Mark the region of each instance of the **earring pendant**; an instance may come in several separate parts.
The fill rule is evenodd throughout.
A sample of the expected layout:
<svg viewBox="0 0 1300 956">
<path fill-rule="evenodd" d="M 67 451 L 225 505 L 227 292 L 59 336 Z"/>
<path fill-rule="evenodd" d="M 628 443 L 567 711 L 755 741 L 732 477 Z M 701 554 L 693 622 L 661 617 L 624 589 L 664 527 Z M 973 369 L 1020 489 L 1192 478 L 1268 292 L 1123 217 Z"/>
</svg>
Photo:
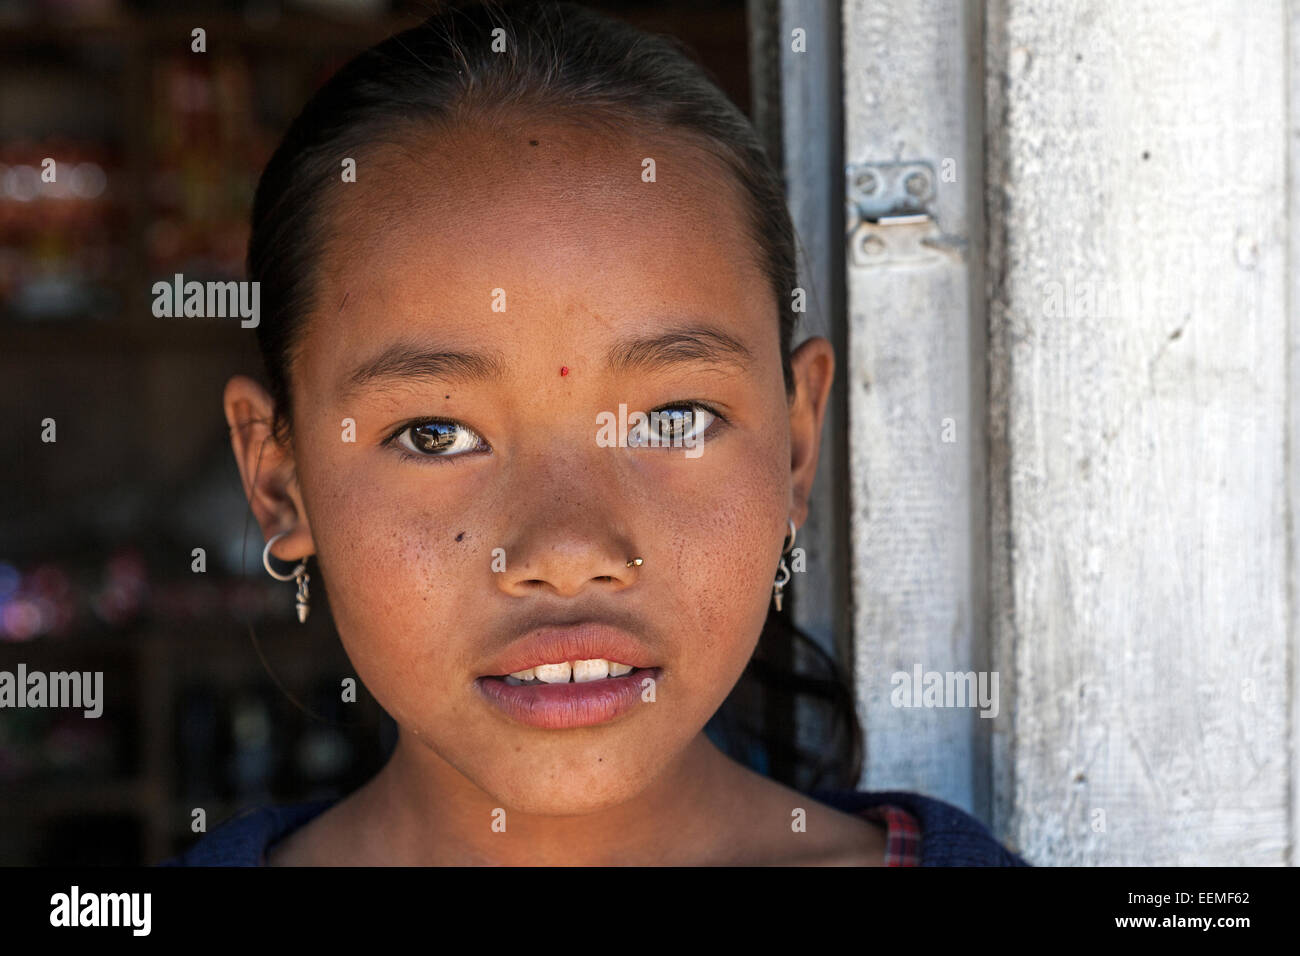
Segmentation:
<svg viewBox="0 0 1300 956">
<path fill-rule="evenodd" d="M 304 624 L 309 612 L 309 591 L 308 586 L 309 576 L 306 570 L 306 558 L 301 561 L 288 573 L 277 572 L 271 564 L 271 556 L 270 551 L 273 544 L 282 537 L 291 532 L 283 531 L 273 536 L 266 542 L 263 553 L 263 564 L 267 572 L 274 578 L 281 581 L 296 580 L 297 584 L 296 609 L 299 622 Z"/>
<path fill-rule="evenodd" d="M 782 610 L 783 592 L 784 586 L 790 581 L 791 573 L 783 555 L 790 553 L 793 547 L 797 531 L 792 518 L 788 518 L 789 528 L 788 542 L 783 543 L 782 556 L 779 563 L 778 574 L 773 586 L 773 601 L 775 608 L 778 613 Z"/>
<path fill-rule="evenodd" d="M 297 615 L 300 623 L 305 623 L 310 609 L 309 602 L 309 590 L 308 588 L 309 576 L 306 572 L 302 572 L 298 578 L 298 587 L 296 599 L 296 605 Z"/>
</svg>

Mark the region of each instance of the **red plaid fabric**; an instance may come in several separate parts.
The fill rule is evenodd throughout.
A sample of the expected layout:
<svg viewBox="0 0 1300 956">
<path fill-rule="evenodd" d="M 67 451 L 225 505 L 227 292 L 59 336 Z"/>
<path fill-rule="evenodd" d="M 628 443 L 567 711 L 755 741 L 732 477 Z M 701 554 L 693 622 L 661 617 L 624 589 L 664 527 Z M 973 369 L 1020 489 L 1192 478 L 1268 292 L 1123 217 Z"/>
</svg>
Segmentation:
<svg viewBox="0 0 1300 956">
<path fill-rule="evenodd" d="M 881 804 L 860 810 L 862 816 L 885 827 L 886 833 L 885 866 L 920 866 L 921 830 L 917 819 L 905 810 L 895 805 Z"/>
</svg>

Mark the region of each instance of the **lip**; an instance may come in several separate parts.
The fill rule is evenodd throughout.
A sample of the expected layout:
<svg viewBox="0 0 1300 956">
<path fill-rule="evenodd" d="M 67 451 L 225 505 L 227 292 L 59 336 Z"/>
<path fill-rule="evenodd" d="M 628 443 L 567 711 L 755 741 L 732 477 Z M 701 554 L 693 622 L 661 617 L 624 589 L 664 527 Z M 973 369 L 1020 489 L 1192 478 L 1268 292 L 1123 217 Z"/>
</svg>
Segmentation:
<svg viewBox="0 0 1300 956">
<path fill-rule="evenodd" d="M 621 629 L 595 621 L 585 621 L 573 624 L 555 624 L 538 627 L 528 632 L 502 654 L 490 662 L 484 676 L 499 677 L 545 664 L 602 658 L 643 670 L 659 666 L 642 643 Z"/>
<path fill-rule="evenodd" d="M 551 730 L 567 729 L 597 725 L 610 722 L 629 713 L 641 703 L 642 683 L 646 678 L 659 680 L 661 668 L 637 668 L 625 676 L 580 683 L 571 682 L 551 684 L 511 686 L 498 677 L 479 677 L 475 682 L 481 696 L 515 721 L 535 728 Z"/>
</svg>

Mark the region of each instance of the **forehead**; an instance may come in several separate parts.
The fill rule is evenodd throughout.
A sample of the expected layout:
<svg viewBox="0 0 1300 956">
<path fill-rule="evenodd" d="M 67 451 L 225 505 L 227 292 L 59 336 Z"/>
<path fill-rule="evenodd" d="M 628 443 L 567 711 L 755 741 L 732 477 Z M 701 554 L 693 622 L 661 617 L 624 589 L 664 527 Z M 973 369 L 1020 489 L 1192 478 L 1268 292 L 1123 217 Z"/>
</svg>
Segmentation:
<svg viewBox="0 0 1300 956">
<path fill-rule="evenodd" d="M 498 288 L 505 293 L 507 312 L 554 333 L 567 317 L 577 327 L 637 314 L 748 315 L 773 324 L 775 307 L 766 276 L 758 268 L 738 184 L 715 157 L 679 136 L 626 130 L 609 133 L 575 126 L 521 122 L 504 127 L 461 129 L 449 134 L 409 134 L 357 159 L 357 182 L 330 185 L 330 238 L 320 265 L 317 310 L 308 327 L 353 355 L 395 325 L 429 322 L 431 329 L 472 334 L 490 321 L 501 335 L 509 324 L 491 307 Z M 653 160 L 653 181 L 642 175 Z"/>
</svg>

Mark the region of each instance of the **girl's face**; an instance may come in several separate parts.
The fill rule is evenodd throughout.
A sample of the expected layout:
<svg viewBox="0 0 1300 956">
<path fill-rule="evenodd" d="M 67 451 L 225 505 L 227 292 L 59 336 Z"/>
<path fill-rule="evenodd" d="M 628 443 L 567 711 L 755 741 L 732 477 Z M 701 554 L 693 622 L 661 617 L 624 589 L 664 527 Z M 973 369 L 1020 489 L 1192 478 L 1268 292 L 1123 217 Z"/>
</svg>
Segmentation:
<svg viewBox="0 0 1300 956">
<path fill-rule="evenodd" d="M 330 187 L 333 240 L 322 251 L 321 285 L 291 375 L 295 425 L 291 451 L 267 448 L 262 468 L 287 477 L 281 507 L 252 501 L 266 533 L 295 528 L 275 549 L 285 560 L 316 554 L 338 632 L 357 673 L 430 770 L 454 769 L 504 807 L 539 813 L 582 813 L 623 802 L 646 789 L 699 733 L 739 679 L 763 626 L 789 517 L 802 524 L 832 364 L 824 339 L 796 353 L 797 401 L 787 403 L 779 351 L 777 304 L 756 264 L 736 188 L 700 151 L 665 137 L 598 136 L 567 126 L 521 123 L 517 132 L 463 131 L 435 142 L 413 140 L 358 160 L 356 181 Z M 525 713 L 504 711 L 484 688 L 534 647 L 530 637 L 596 636 L 581 653 L 637 665 L 635 702 L 615 715 L 588 702 L 569 709 L 557 729 L 552 709 L 530 705 L 552 691 L 519 693 Z M 706 407 L 687 427 L 704 437 L 696 447 L 611 446 L 618 418 L 693 403 Z M 597 654 L 612 633 L 631 644 Z M 547 646 L 548 662 L 578 659 Z M 564 629 L 584 621 L 607 627 Z"/>
</svg>

